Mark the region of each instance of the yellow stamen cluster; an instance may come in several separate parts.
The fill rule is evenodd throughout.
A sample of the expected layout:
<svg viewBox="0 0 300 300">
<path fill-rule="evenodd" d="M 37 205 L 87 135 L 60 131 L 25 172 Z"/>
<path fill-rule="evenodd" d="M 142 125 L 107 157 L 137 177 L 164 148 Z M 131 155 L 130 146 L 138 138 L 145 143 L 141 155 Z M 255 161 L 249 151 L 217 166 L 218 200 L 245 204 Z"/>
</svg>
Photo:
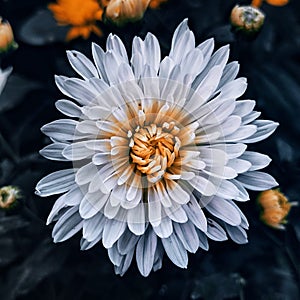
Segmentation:
<svg viewBox="0 0 300 300">
<path fill-rule="evenodd" d="M 130 141 L 131 152 L 130 157 L 131 155 L 132 162 L 136 164 L 137 169 L 143 173 L 148 175 L 158 171 L 164 173 L 167 168 L 171 167 L 175 159 L 179 154 L 180 141 L 175 135 L 179 132 L 179 128 L 175 126 L 174 122 L 166 123 L 162 127 L 158 127 L 154 124 L 152 124 L 143 128 L 138 128 Z"/>
</svg>

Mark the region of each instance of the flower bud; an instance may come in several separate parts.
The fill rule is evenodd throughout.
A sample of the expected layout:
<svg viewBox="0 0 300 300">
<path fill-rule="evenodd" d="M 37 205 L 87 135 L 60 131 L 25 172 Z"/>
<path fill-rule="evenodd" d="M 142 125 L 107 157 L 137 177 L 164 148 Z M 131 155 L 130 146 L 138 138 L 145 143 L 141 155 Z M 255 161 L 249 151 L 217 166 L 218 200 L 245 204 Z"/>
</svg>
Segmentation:
<svg viewBox="0 0 300 300">
<path fill-rule="evenodd" d="M 250 6 L 240 6 L 236 5 L 233 9 L 231 13 L 231 24 L 235 27 L 240 30 L 242 30 L 248 33 L 254 33 L 260 30 L 264 22 L 265 16 L 263 12 L 257 8 Z"/>
<path fill-rule="evenodd" d="M 20 191 L 17 187 L 11 186 L 6 186 L 1 188 L 0 189 L 0 208 L 4 209 L 8 209 L 12 207 L 16 204 L 17 199 L 21 198 Z"/>
<path fill-rule="evenodd" d="M 268 190 L 261 193 L 258 198 L 258 202 L 262 208 L 261 219 L 265 224 L 274 228 L 281 229 L 285 228 L 283 224 L 287 223 L 286 218 L 292 206 L 298 205 L 296 202 L 289 202 L 287 198 L 277 189 L 275 190 Z"/>
<path fill-rule="evenodd" d="M 10 25 L 7 21 L 3 21 L 1 17 L 0 18 L 0 53 L 3 52 L 4 52 L 13 47 L 14 48 L 18 47 L 14 40 L 14 37 L 12 29 Z"/>
<path fill-rule="evenodd" d="M 150 1 L 151 0 L 111 0 L 107 5 L 105 14 L 106 18 L 114 23 L 119 26 L 121 26 L 128 22 L 133 22 L 139 20 L 143 17 L 144 13 L 147 8 Z"/>
</svg>

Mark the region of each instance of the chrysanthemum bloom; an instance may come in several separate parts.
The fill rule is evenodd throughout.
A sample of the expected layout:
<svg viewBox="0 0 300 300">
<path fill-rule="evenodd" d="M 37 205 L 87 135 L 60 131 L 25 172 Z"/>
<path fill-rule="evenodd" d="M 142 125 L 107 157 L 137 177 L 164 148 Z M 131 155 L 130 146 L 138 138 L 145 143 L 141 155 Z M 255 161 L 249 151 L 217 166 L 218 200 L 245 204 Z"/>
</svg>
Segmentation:
<svg viewBox="0 0 300 300">
<path fill-rule="evenodd" d="M 117 274 L 124 274 L 131 264 L 134 254 L 141 274 L 146 276 L 153 270 L 161 268 L 164 251 L 175 265 L 186 269 L 188 262 L 187 252 L 196 252 L 198 248 L 208 250 L 208 238 L 218 241 L 227 240 L 227 234 L 237 243 L 247 243 L 246 231 L 249 223 L 234 201 L 247 201 L 249 197 L 246 189 L 265 190 L 277 185 L 271 175 L 258 171 L 270 163 L 268 156 L 252 151 L 246 151 L 247 145 L 264 139 L 274 131 L 278 124 L 268 120 L 256 120 L 261 113 L 253 111 L 255 100 L 235 100 L 245 92 L 246 78 L 236 78 L 239 68 L 238 62 L 227 63 L 229 52 L 229 46 L 222 47 L 213 54 L 214 42 L 212 38 L 196 47 L 194 35 L 189 29 L 185 19 L 174 32 L 170 54 L 161 61 L 160 47 L 157 38 L 149 33 L 144 40 L 136 37 L 133 42 L 131 58 L 129 62 L 124 45 L 116 35 L 108 36 L 106 53 L 97 45 L 93 44 L 92 49 L 94 63 L 81 53 L 74 51 L 68 52 L 69 62 L 83 79 L 56 76 L 56 82 L 62 93 L 75 100 L 58 100 L 56 107 L 69 118 L 54 121 L 42 127 L 42 131 L 54 142 L 40 151 L 43 156 L 53 160 L 74 162 L 73 167 L 55 172 L 45 177 L 37 184 L 36 193 L 42 197 L 63 193 L 56 202 L 48 218 L 48 222 L 57 221 L 53 231 L 54 242 L 62 242 L 82 230 L 81 250 L 89 249 L 101 240 L 108 253 Z"/>
<path fill-rule="evenodd" d="M 290 0 L 265 0 L 268 4 L 275 6 L 282 6 L 286 5 L 289 1 Z M 252 6 L 256 7 L 260 7 L 262 5 L 263 1 L 263 0 L 253 0 L 251 4 Z"/>
<path fill-rule="evenodd" d="M 103 11 L 99 4 L 97 0 L 57 0 L 57 3 L 53 4 L 49 4 L 48 7 L 52 12 L 59 25 L 70 25 L 71 27 L 67 35 L 66 40 L 68 41 L 76 38 L 82 36 L 85 40 L 89 37 L 92 32 L 99 36 L 102 36 L 102 31 L 97 27 L 96 22 L 102 19 Z"/>
<path fill-rule="evenodd" d="M 261 220 L 267 225 L 274 228 L 279 229 L 285 229 L 284 223 L 285 225 L 287 222 L 286 218 L 289 213 L 292 206 L 296 206 L 299 204 L 296 202 L 289 202 L 285 195 L 279 191 L 279 188 L 274 190 L 268 190 L 261 193 L 258 198 L 258 202 L 262 209 Z"/>
<path fill-rule="evenodd" d="M 105 17 L 117 25 L 120 26 L 124 25 L 125 23 L 138 21 L 139 20 L 143 17 L 144 13 L 148 6 L 150 0 L 111 0 L 107 5 L 105 12 Z"/>
</svg>

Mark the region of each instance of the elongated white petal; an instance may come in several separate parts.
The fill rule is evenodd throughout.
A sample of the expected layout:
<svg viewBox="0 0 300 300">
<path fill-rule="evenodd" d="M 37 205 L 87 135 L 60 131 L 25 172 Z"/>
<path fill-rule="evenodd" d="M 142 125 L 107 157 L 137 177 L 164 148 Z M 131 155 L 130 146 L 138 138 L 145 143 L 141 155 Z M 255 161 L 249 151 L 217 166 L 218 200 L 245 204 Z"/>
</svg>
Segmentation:
<svg viewBox="0 0 300 300">
<path fill-rule="evenodd" d="M 272 176 L 266 173 L 257 171 L 251 171 L 253 172 L 248 172 L 244 174 L 239 175 L 237 179 L 242 185 L 248 189 L 256 191 L 261 191 L 265 190 L 270 189 L 278 185 L 278 184 Z"/>
<path fill-rule="evenodd" d="M 198 238 L 197 233 L 194 226 L 192 222 L 187 222 L 182 224 L 174 223 L 174 232 L 180 240 L 186 250 L 192 253 L 196 252 L 199 246 L 199 242 Z"/>
<path fill-rule="evenodd" d="M 157 242 L 157 238 L 153 230 L 148 230 L 139 240 L 137 244 L 136 251 L 136 259 L 138 268 L 141 274 L 145 277 L 147 277 L 151 271 L 154 262 L 154 258 Z"/>
<path fill-rule="evenodd" d="M 50 195 L 63 193 L 71 189 L 72 185 L 73 187 L 75 183 L 74 181 L 75 177 L 74 170 L 72 169 L 67 169 L 65 170 L 57 171 L 48 175 L 42 179 L 37 183 L 36 190 L 36 194 L 42 197 L 45 197 Z"/>
<path fill-rule="evenodd" d="M 62 153 L 64 149 L 69 145 L 65 143 L 53 143 L 43 148 L 39 153 L 46 158 L 53 160 L 60 161 L 68 161 L 68 159 L 63 156 Z"/>
<path fill-rule="evenodd" d="M 70 63 L 74 70 L 79 74 L 85 79 L 88 79 L 94 77 L 98 77 L 98 73 L 94 65 L 86 56 L 79 52 L 74 50 L 72 51 L 67 51 L 67 55 Z"/>
<path fill-rule="evenodd" d="M 64 241 L 68 239 L 78 232 L 82 228 L 83 224 L 83 221 L 80 216 L 78 212 L 78 206 L 73 206 L 75 207 L 70 208 L 59 220 L 55 225 L 53 229 L 52 236 L 55 243 Z"/>
<path fill-rule="evenodd" d="M 223 199 L 218 197 L 214 197 L 206 206 L 205 208 L 213 215 L 227 223 L 233 226 L 236 226 L 241 224 L 241 217 L 239 213 L 231 203 L 231 201 Z"/>
<path fill-rule="evenodd" d="M 126 224 L 125 220 L 126 216 L 124 210 L 120 210 L 120 211 L 117 218 L 116 216 L 116 219 L 112 219 L 112 220 L 107 219 L 104 227 L 103 236 L 103 244 L 106 249 L 111 248 L 112 246 L 119 238 L 122 235 L 126 228 Z"/>
</svg>

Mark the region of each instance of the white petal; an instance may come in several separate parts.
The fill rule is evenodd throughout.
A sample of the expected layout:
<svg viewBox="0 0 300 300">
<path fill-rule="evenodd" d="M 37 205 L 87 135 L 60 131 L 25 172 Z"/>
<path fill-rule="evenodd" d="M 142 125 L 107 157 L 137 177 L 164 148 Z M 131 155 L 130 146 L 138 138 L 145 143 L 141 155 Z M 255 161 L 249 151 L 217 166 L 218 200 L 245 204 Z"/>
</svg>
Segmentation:
<svg viewBox="0 0 300 300">
<path fill-rule="evenodd" d="M 250 160 L 249 160 L 243 156 L 241 157 L 244 159 L 239 159 L 237 158 L 229 160 L 229 163 L 228 161 L 227 166 L 233 169 L 238 173 L 243 173 L 249 170 L 251 170 L 251 165 L 252 167 Z"/>
<path fill-rule="evenodd" d="M 257 130 L 256 133 L 255 133 L 249 137 L 244 137 L 243 143 L 252 143 L 260 141 L 265 139 L 271 135 L 276 129 L 278 127 L 279 123 L 274 122 L 265 120 L 258 120 L 251 123 L 257 126 Z"/>
<path fill-rule="evenodd" d="M 195 39 L 194 35 L 189 29 L 187 23 L 187 19 L 185 19 L 176 29 L 173 36 L 171 48 L 169 56 L 171 58 L 176 62 L 178 63 L 180 62 L 182 57 L 183 57 L 191 50 L 195 48 Z"/>
<path fill-rule="evenodd" d="M 106 46 L 107 50 L 111 50 L 117 53 L 124 61 L 124 62 L 128 63 L 128 58 L 125 46 L 124 45 L 120 38 L 116 35 L 110 34 L 107 39 Z"/>
<path fill-rule="evenodd" d="M 192 253 L 196 252 L 199 246 L 199 241 L 197 233 L 193 224 L 193 223 L 188 221 L 188 222 L 182 224 L 174 223 L 174 232 L 181 241 L 186 250 Z"/>
<path fill-rule="evenodd" d="M 224 99 L 236 99 L 242 95 L 243 95 L 247 87 L 247 82 L 245 78 L 238 78 L 224 85 L 221 89 L 221 94 L 220 96 Z"/>
<path fill-rule="evenodd" d="M 239 65 L 237 61 L 233 61 L 225 66 L 222 77 L 220 81 L 219 85 L 217 89 L 218 90 L 221 88 L 227 83 L 235 79 L 238 73 L 239 69 Z"/>
<path fill-rule="evenodd" d="M 66 79 L 64 82 L 64 88 L 73 99 L 77 100 L 80 104 L 85 105 L 89 105 L 95 103 L 96 103 L 97 93 L 97 92 L 92 86 L 89 82 L 75 78 L 70 78 L 72 79 Z"/>
<path fill-rule="evenodd" d="M 187 268 L 188 260 L 187 252 L 182 243 L 177 236 L 174 233 L 169 237 L 161 240 L 166 253 L 172 262 L 177 266 L 183 268 Z"/>
<path fill-rule="evenodd" d="M 96 174 L 98 170 L 96 166 L 92 163 L 88 163 L 90 164 L 85 165 L 79 169 L 78 170 L 75 177 L 75 180 L 78 185 L 83 185 L 89 183 L 93 179 Z"/>
<path fill-rule="evenodd" d="M 206 235 L 211 239 L 217 241 L 223 241 L 228 239 L 225 231 L 219 224 L 214 221 L 210 219 L 208 219 L 208 229 Z"/>
<path fill-rule="evenodd" d="M 92 77 L 98 77 L 98 74 L 96 69 L 94 65 L 86 56 L 79 52 L 74 50 L 72 51 L 67 51 L 67 55 L 70 63 L 74 70 L 79 74 L 86 80 Z"/>
<path fill-rule="evenodd" d="M 273 188 L 273 187 L 278 186 L 278 184 L 272 176 L 266 173 L 257 171 L 252 171 L 239 175 L 237 179 L 237 180 L 242 183 L 243 186 L 248 189 L 256 191 L 261 191 Z"/>
<path fill-rule="evenodd" d="M 108 83 L 108 79 L 106 73 L 104 65 L 104 58 L 105 54 L 102 48 L 96 44 L 94 43 L 92 43 L 92 52 L 93 58 L 99 74 L 102 79 L 107 83 Z"/>
<path fill-rule="evenodd" d="M 55 104 L 56 108 L 61 112 L 66 115 L 70 117 L 75 117 L 80 118 L 82 115 L 81 107 L 80 107 L 71 101 L 70 100 L 66 100 L 62 99 L 64 100 L 58 100 Z"/>
<path fill-rule="evenodd" d="M 155 73 L 151 76 L 155 76 L 156 75 L 158 71 L 161 58 L 160 48 L 159 43 L 157 39 L 153 34 L 149 33 L 146 36 L 144 43 L 145 47 L 145 53 L 144 51 L 145 57 L 144 55 L 145 63 L 148 65 L 153 67 Z"/>
<path fill-rule="evenodd" d="M 124 255 L 130 252 L 135 246 L 139 239 L 139 236 L 138 236 L 134 234 L 131 231 L 127 230 L 126 229 L 122 236 L 118 239 L 117 246 L 120 253 L 120 254 Z"/>
<path fill-rule="evenodd" d="M 179 223 L 183 223 L 187 222 L 188 218 L 186 213 L 182 206 L 174 203 L 172 207 L 169 208 L 165 207 L 164 210 L 166 214 L 169 218 L 175 222 Z"/>
<path fill-rule="evenodd" d="M 46 158 L 51 160 L 62 161 L 68 161 L 62 154 L 63 151 L 68 144 L 62 143 L 55 143 L 48 145 L 38 152 Z"/>
<path fill-rule="evenodd" d="M 251 167 L 249 170 L 249 171 L 253 171 L 261 169 L 267 166 L 268 166 L 271 161 L 271 158 L 268 156 L 257 152 L 247 151 L 241 156 L 241 158 L 250 162 L 252 166 Z"/>
<path fill-rule="evenodd" d="M 103 244 L 106 249 L 111 248 L 116 241 L 118 240 L 125 230 L 127 226 L 126 223 L 126 214 L 125 210 L 120 210 L 117 217 L 116 218 L 111 220 L 107 219 L 105 225 L 103 233 Z"/>
<path fill-rule="evenodd" d="M 188 204 L 183 206 L 184 209 L 187 215 L 189 220 L 199 229 L 204 232 L 208 231 L 207 230 L 207 221 L 204 213 L 202 209 L 196 200 L 194 196 L 195 195 L 191 195 L 191 199 L 189 203 Z"/>
<path fill-rule="evenodd" d="M 228 180 L 221 180 L 218 185 L 217 187 L 217 191 L 216 195 L 222 198 L 229 199 L 235 199 L 239 197 L 239 192 L 238 188 L 230 181 Z"/>
<path fill-rule="evenodd" d="M 236 107 L 234 113 L 236 115 L 243 117 L 249 114 L 254 109 L 255 105 L 256 104 L 254 100 L 241 100 L 236 102 Z"/>
<path fill-rule="evenodd" d="M 237 131 L 236 130 L 233 134 L 226 136 L 226 142 L 241 142 L 246 143 L 249 137 L 255 135 L 255 134 L 257 131 L 257 127 L 254 125 L 243 125 L 245 126 L 241 126 Z"/>
<path fill-rule="evenodd" d="M 144 235 L 142 235 L 136 247 L 136 259 L 138 268 L 141 274 L 145 277 L 147 277 L 150 273 L 153 266 L 154 261 L 154 257 L 157 243 L 157 238 L 155 234 L 154 234 L 152 230 L 148 230 Z"/>
<path fill-rule="evenodd" d="M 211 182 L 207 179 L 201 176 L 196 176 L 190 180 L 189 183 L 197 190 L 202 194 L 206 196 L 210 196 L 216 193 L 216 188 L 212 182 Z"/>
<path fill-rule="evenodd" d="M 51 195 L 63 193 L 71 189 L 72 185 L 73 187 L 75 183 L 75 177 L 74 170 L 72 169 L 65 169 L 67 170 L 62 170 L 54 172 L 41 179 L 37 184 L 36 189 L 36 194 L 42 197 L 45 197 Z"/>
<path fill-rule="evenodd" d="M 148 213 L 149 221 L 152 225 L 153 226 L 157 226 L 160 224 L 162 216 L 161 215 L 161 203 L 156 197 L 155 198 L 156 194 L 153 190 L 154 189 L 148 189 Z"/>
<path fill-rule="evenodd" d="M 42 127 L 41 130 L 44 134 L 50 137 L 60 141 L 73 140 L 76 128 L 78 122 L 70 119 L 60 119 L 62 120 L 57 120 L 47 124 Z"/>
<path fill-rule="evenodd" d="M 109 219 L 114 219 L 119 211 L 120 207 L 120 205 L 116 206 L 112 206 L 110 201 L 107 201 L 105 206 L 104 209 L 104 213 L 105 217 L 107 217 Z"/>
<path fill-rule="evenodd" d="M 124 259 L 123 255 L 120 254 L 118 250 L 116 243 L 114 246 L 108 249 L 108 254 L 109 258 L 114 265 L 118 267 L 119 266 L 121 265 L 123 259 Z"/>
<path fill-rule="evenodd" d="M 81 160 L 90 157 L 94 154 L 94 151 L 86 147 L 86 142 L 76 142 L 78 143 L 73 143 L 65 147 L 62 153 L 63 156 L 69 160 L 75 161 L 77 160 Z"/>
<path fill-rule="evenodd" d="M 119 266 L 115 266 L 115 273 L 118 275 L 123 276 L 130 266 L 133 258 L 134 251 L 130 251 L 129 253 L 124 256 L 123 257 L 120 265 Z"/>
<path fill-rule="evenodd" d="M 222 47 L 215 52 L 211 58 L 210 56 L 213 49 L 213 41 L 212 39 L 211 46 L 207 48 L 209 51 L 207 57 L 204 55 L 204 64 L 207 61 L 207 63 L 204 68 L 202 72 L 198 75 L 193 83 L 192 87 L 195 89 L 200 85 L 209 72 L 214 66 L 218 66 L 223 70 L 229 57 L 229 46 L 227 45 Z M 200 44 L 197 48 L 199 49 L 201 45 Z M 216 85 L 218 85 L 220 78 L 219 79 Z M 206 60 L 208 59 L 206 58 L 209 57 L 209 61 Z"/>
<path fill-rule="evenodd" d="M 225 227 L 230 238 L 235 242 L 239 244 L 244 244 L 248 242 L 246 231 L 241 227 L 239 226 L 231 226 L 227 224 L 225 224 Z"/>
<path fill-rule="evenodd" d="M 79 207 L 79 212 L 82 218 L 87 219 L 92 217 L 101 210 L 101 208 L 105 205 L 108 200 L 109 195 L 100 193 L 99 194 L 99 191 L 95 193 L 87 193 L 82 200 Z"/>
<path fill-rule="evenodd" d="M 241 224 L 241 217 L 239 213 L 231 203 L 231 201 L 223 199 L 219 197 L 214 197 L 206 206 L 205 208 L 213 215 L 229 224 L 233 226 L 236 226 Z"/>
<path fill-rule="evenodd" d="M 207 236 L 201 231 L 197 230 L 197 233 L 199 241 L 199 248 L 204 249 L 202 250 L 208 251 L 209 247 Z"/>
<path fill-rule="evenodd" d="M 52 222 L 55 217 L 63 208 L 67 207 L 67 205 L 64 200 L 64 195 L 60 197 L 59 197 L 54 204 L 50 213 L 47 219 L 47 223 L 45 224 L 49 225 Z"/>
<path fill-rule="evenodd" d="M 52 236 L 55 243 L 64 241 L 68 239 L 77 233 L 81 229 L 83 225 L 83 221 L 78 212 L 78 206 L 73 206 L 75 207 L 70 208 L 59 220 L 55 225 L 53 229 Z"/>
<path fill-rule="evenodd" d="M 105 218 L 101 212 L 93 216 L 92 218 L 86 219 L 83 220 L 83 238 L 90 242 L 94 241 L 103 231 L 105 222 L 106 221 Z"/>
<path fill-rule="evenodd" d="M 160 224 L 157 226 L 153 226 L 153 229 L 156 234 L 161 238 L 166 238 L 170 236 L 173 232 L 173 228 L 171 219 L 167 216 L 165 217 L 163 217 Z"/>
<path fill-rule="evenodd" d="M 190 200 L 190 196 L 179 184 L 172 180 L 166 180 L 166 188 L 168 193 L 172 200 L 178 203 L 179 204 L 185 204 Z"/>
</svg>

